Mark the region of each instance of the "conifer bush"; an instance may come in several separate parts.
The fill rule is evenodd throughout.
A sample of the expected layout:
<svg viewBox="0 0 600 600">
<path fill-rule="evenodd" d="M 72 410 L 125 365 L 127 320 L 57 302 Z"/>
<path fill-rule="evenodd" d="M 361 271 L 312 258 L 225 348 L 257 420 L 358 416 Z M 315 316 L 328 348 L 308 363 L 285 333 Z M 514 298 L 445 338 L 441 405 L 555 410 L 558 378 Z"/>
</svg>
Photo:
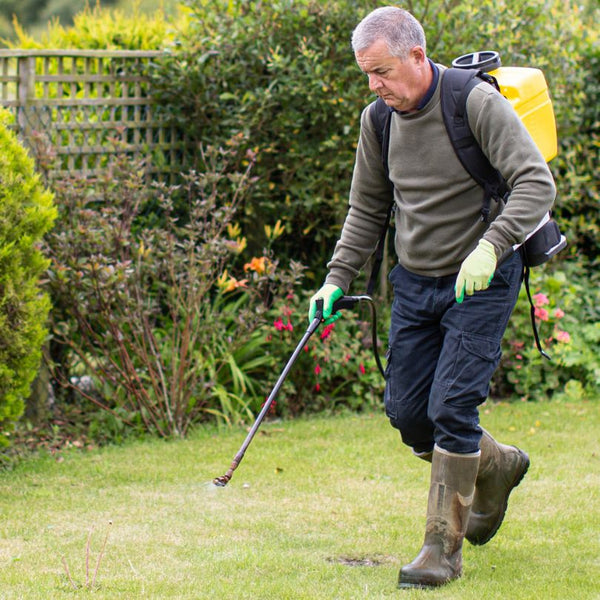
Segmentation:
<svg viewBox="0 0 600 600">
<path fill-rule="evenodd" d="M 29 394 L 31 383 L 35 377 L 41 360 L 41 349 L 46 336 L 46 321 L 50 306 L 49 298 L 40 289 L 40 279 L 48 264 L 40 249 L 39 244 L 44 234 L 51 229 L 56 215 L 52 195 L 44 186 L 35 171 L 33 161 L 7 124 L 9 117 L 6 112 L 0 111 L 0 371 L 0 433 L 0 445 L 7 445 L 13 424 L 23 413 L 25 400 Z"/>
</svg>

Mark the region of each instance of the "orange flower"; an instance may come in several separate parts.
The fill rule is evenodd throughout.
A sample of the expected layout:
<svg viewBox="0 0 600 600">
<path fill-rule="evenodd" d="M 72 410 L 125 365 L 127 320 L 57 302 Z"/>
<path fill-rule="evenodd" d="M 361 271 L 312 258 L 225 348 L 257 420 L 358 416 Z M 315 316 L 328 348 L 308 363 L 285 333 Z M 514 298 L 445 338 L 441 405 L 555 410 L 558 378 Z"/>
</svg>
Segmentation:
<svg viewBox="0 0 600 600">
<path fill-rule="evenodd" d="M 259 258 L 257 257 L 252 258 L 252 260 L 244 265 L 244 272 L 253 271 L 261 275 L 265 273 L 267 269 L 268 265 L 268 259 L 264 256 Z"/>
<path fill-rule="evenodd" d="M 231 292 L 239 288 L 247 288 L 247 279 L 239 280 L 231 276 L 229 276 L 227 270 L 224 271 L 217 281 L 217 285 L 222 292 L 225 293 Z"/>
</svg>

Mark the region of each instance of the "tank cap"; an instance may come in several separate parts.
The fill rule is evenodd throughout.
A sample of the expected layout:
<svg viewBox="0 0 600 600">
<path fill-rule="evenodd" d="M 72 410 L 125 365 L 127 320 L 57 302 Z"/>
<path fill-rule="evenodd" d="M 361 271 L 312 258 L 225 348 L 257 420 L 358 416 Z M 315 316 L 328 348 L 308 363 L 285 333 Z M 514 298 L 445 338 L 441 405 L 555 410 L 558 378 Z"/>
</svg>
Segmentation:
<svg viewBox="0 0 600 600">
<path fill-rule="evenodd" d="M 485 72 L 488 72 L 498 68 L 501 66 L 501 61 L 499 53 L 495 51 L 482 51 L 463 55 L 457 58 L 452 61 L 452 67 L 463 69 L 478 69 Z"/>
</svg>

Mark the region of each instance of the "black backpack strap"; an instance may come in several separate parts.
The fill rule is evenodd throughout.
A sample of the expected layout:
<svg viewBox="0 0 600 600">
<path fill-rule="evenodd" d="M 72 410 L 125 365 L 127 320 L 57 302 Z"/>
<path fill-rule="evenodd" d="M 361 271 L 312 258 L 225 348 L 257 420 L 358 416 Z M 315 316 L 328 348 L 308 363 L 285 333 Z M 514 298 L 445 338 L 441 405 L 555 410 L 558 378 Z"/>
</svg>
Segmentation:
<svg viewBox="0 0 600 600">
<path fill-rule="evenodd" d="M 385 102 L 382 98 L 378 98 L 371 106 L 369 110 L 369 114 L 378 140 L 381 148 L 381 159 L 386 175 L 389 179 L 389 169 L 388 162 L 391 119 L 393 110 L 387 106 Z M 375 251 L 373 263 L 367 287 L 367 294 L 372 295 L 376 284 L 376 280 L 380 270 L 384 255 L 385 242 L 390 222 L 394 204 L 392 199 L 388 211 L 385 223 Z M 389 180 L 391 190 L 393 196 L 393 184 Z"/>
<path fill-rule="evenodd" d="M 498 170 L 492 166 L 475 139 L 469 126 L 466 106 L 468 96 L 472 89 L 482 81 L 486 81 L 498 89 L 497 81 L 491 76 L 474 69 L 465 69 L 449 68 L 444 71 L 441 84 L 441 98 L 442 112 L 447 132 L 455 152 L 464 168 L 478 184 L 484 188 L 484 196 L 481 212 L 483 222 L 489 222 L 490 205 L 492 199 L 506 201 L 510 192 L 510 188 Z"/>
<path fill-rule="evenodd" d="M 529 282 L 530 267 L 525 263 L 524 268 L 523 280 L 525 285 L 526 292 L 530 306 L 530 316 L 536 347 L 540 354 L 546 359 L 551 360 L 551 358 L 542 348 L 535 318 L 535 306 L 532 299 Z"/>
<path fill-rule="evenodd" d="M 382 98 L 378 98 L 371 106 L 369 110 L 369 115 L 381 148 L 381 158 L 386 175 L 389 180 L 389 169 L 388 162 L 389 148 L 391 120 L 393 109 L 387 106 L 385 102 Z"/>
</svg>

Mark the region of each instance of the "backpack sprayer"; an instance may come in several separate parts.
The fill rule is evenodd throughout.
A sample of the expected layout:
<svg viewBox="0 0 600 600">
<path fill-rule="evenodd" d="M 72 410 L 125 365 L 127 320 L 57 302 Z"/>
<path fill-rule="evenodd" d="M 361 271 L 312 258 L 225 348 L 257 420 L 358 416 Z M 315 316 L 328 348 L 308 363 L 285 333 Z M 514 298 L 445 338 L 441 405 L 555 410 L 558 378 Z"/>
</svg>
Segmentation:
<svg viewBox="0 0 600 600">
<path fill-rule="evenodd" d="M 240 449 L 236 454 L 229 468 L 225 474 L 212 480 L 214 486 L 224 487 L 231 479 L 235 470 L 239 465 L 267 413 L 294 363 L 311 336 L 317 330 L 323 319 L 323 300 L 319 298 L 316 302 L 316 312 L 314 317 L 284 368 L 263 406 Z M 384 372 L 377 349 L 377 325 L 375 305 L 371 297 L 366 295 L 358 296 L 344 296 L 335 301 L 332 308 L 332 315 L 340 310 L 352 308 L 359 302 L 368 302 L 371 308 L 372 324 L 372 336 L 374 353 L 377 365 L 383 376 Z"/>
</svg>

